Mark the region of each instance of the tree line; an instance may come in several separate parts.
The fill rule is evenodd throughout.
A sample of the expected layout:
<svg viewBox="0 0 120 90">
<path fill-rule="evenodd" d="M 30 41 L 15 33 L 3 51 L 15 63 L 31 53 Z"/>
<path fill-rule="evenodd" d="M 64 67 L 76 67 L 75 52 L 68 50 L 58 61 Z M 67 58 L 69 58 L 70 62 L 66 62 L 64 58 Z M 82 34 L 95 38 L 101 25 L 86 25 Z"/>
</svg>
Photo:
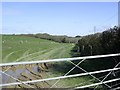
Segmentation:
<svg viewBox="0 0 120 90">
<path fill-rule="evenodd" d="M 72 53 L 76 52 L 79 54 L 76 56 L 81 56 L 96 55 L 104 54 L 119 53 L 120 51 L 120 27 L 115 26 L 115 27 L 109 29 L 101 33 L 98 33 L 90 35 L 84 36 L 80 39 L 79 38 L 78 42 L 75 46 L 72 51 L 74 52 Z"/>
<path fill-rule="evenodd" d="M 79 37 L 69 37 L 65 35 L 62 36 L 52 35 L 45 33 L 43 34 L 36 34 L 35 37 L 38 38 L 45 39 L 57 42 L 62 43 L 76 43 L 79 39 Z"/>
<path fill-rule="evenodd" d="M 78 41 L 81 37 L 81 36 L 70 37 L 65 35 L 60 35 L 62 36 L 58 35 L 60 36 L 56 35 L 52 35 L 45 33 L 40 33 L 36 34 L 20 34 L 23 36 L 28 36 L 37 38 L 49 40 L 61 43 L 77 43 Z"/>
</svg>

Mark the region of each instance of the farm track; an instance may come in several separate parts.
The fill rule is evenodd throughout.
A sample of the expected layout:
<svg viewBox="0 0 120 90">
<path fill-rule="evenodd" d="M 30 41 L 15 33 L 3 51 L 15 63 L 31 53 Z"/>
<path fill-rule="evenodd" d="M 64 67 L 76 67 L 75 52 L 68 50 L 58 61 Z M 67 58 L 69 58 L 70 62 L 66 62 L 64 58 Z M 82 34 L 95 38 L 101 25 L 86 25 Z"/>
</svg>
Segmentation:
<svg viewBox="0 0 120 90">
<path fill-rule="evenodd" d="M 3 59 L 4 62 L 8 62 L 7 61 L 11 55 L 17 52 L 22 51 L 20 50 L 16 51 L 14 51 L 5 56 Z"/>
<path fill-rule="evenodd" d="M 14 51 L 10 53 L 3 58 L 3 62 L 4 60 L 6 62 L 9 57 L 10 56 L 14 53 L 16 53 Z"/>
<path fill-rule="evenodd" d="M 22 57 L 25 57 L 29 54 L 30 49 L 26 50 L 23 54 Z M 25 60 L 24 58 L 22 59 Z"/>
<path fill-rule="evenodd" d="M 49 53 L 54 49 L 48 49 L 46 50 L 45 50 L 33 53 L 25 56 L 24 58 L 32 56 L 30 57 L 32 58 L 30 58 L 26 61 L 35 60 L 40 59 L 38 60 L 43 59 L 45 59 L 41 56 L 45 56 L 43 55 Z"/>
<path fill-rule="evenodd" d="M 59 54 L 64 47 L 62 46 L 63 47 L 55 48 L 53 49 L 48 52 L 45 53 L 39 56 L 41 60 L 42 58 L 44 60 L 45 59 L 49 59 L 54 55 L 57 53 Z"/>
<path fill-rule="evenodd" d="M 48 51 L 49 50 L 44 50 L 42 51 L 36 52 L 25 55 L 22 56 L 16 60 L 16 62 L 20 61 L 26 58 L 31 56 L 32 57 L 34 57 L 32 55 L 42 54 L 43 53 Z M 31 61 L 32 58 L 30 58 Z M 28 60 L 29 60 L 30 59 L 28 59 Z M 25 59 L 25 61 L 26 61 L 26 60 Z"/>
<path fill-rule="evenodd" d="M 31 57 L 29 59 L 25 59 L 26 61 L 37 60 L 38 58 L 38 60 L 42 59 L 40 60 L 48 59 L 52 57 L 54 58 L 57 56 L 59 58 L 63 55 L 64 55 L 65 50 L 66 52 L 66 47 L 68 46 L 62 46 L 62 47 L 50 49 L 45 50 L 33 53 L 27 55 L 19 58 L 18 60 L 17 58 L 17 61 L 23 59 L 24 58 Z M 53 55 L 56 54 L 57 51 L 58 53 L 58 55 Z M 55 56 L 55 57 L 54 57 L 54 56 Z"/>
<path fill-rule="evenodd" d="M 50 51 L 50 49 L 45 50 L 28 54 L 30 50 L 28 50 L 27 51 L 23 53 L 23 55 L 21 57 L 15 60 L 15 62 L 22 61 L 24 60 L 24 61 L 29 61 L 35 59 L 36 57 L 39 57 L 39 56 L 34 56 L 34 55 L 38 55 L 39 54 L 41 55 L 41 54 L 44 54 L 45 52 Z M 14 53 L 19 51 L 12 52 L 6 56 L 3 60 L 3 61 L 7 61 L 7 59 L 9 58 L 9 56 L 11 56 Z M 31 58 L 27 59 L 27 57 L 30 57 L 31 56 Z M 20 51 L 20 50 L 19 50 Z"/>
<path fill-rule="evenodd" d="M 56 57 L 60 58 L 65 56 L 65 53 L 71 49 L 71 47 L 65 46 L 64 46 L 55 57 L 58 58 Z"/>
</svg>

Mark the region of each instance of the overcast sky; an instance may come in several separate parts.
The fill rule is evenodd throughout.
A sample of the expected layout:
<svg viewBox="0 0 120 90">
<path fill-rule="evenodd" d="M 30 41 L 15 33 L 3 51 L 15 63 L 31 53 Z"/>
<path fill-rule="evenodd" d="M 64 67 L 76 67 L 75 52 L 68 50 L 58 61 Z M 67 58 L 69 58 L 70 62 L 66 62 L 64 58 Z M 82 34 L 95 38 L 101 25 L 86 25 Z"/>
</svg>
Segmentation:
<svg viewBox="0 0 120 90">
<path fill-rule="evenodd" d="M 96 32 L 101 32 L 107 28 L 112 27 L 118 24 L 118 3 L 116 2 L 43 2 L 15 2 L 17 3 L 11 2 L 5 2 L 3 3 L 2 4 L 2 24 L 3 28 L 2 29 L 2 33 L 8 34 L 27 33 L 47 33 L 55 35 L 65 35 L 72 36 L 81 35 L 85 35 Z"/>
</svg>

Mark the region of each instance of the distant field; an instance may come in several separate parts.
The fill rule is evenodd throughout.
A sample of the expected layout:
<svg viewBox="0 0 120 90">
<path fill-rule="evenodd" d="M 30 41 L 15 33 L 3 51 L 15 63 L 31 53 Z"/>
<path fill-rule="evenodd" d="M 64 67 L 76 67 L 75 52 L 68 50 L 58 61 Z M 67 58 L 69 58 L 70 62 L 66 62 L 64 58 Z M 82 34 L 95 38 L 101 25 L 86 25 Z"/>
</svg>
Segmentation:
<svg viewBox="0 0 120 90">
<path fill-rule="evenodd" d="M 63 43 L 59 43 L 47 40 L 36 38 L 24 36 L 17 36 L 7 35 L 3 35 L 2 38 L 2 58 L 3 62 L 7 62 L 22 61 L 35 60 L 46 59 L 61 58 L 70 57 L 70 51 L 74 45 L 74 44 Z"/>
</svg>

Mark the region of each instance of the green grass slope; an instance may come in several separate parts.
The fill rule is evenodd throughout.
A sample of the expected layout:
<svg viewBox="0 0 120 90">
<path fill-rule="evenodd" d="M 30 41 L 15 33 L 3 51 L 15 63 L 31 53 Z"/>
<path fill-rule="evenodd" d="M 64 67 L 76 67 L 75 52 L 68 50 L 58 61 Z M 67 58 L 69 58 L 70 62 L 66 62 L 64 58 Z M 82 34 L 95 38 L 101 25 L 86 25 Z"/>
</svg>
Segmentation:
<svg viewBox="0 0 120 90">
<path fill-rule="evenodd" d="M 70 51 L 74 45 L 74 44 L 63 43 L 59 43 L 47 40 L 36 38 L 24 36 L 19 36 L 7 35 L 3 35 L 2 38 L 2 58 L 3 62 L 8 62 L 21 61 L 25 61 L 45 59 L 63 58 L 71 57 L 70 56 Z"/>
</svg>

